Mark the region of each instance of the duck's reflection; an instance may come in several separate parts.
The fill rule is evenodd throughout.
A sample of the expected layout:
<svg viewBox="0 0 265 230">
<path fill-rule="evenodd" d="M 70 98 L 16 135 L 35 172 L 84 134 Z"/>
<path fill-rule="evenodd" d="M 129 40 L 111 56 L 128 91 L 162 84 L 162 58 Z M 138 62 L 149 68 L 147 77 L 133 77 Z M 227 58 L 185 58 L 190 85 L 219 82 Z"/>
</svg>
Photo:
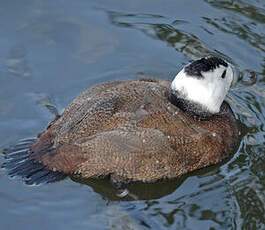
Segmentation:
<svg viewBox="0 0 265 230">
<path fill-rule="evenodd" d="M 129 183 L 123 187 L 128 190 L 128 195 L 122 196 L 119 191 L 111 182 L 109 178 L 93 178 L 87 179 L 76 177 L 71 177 L 72 180 L 78 183 L 87 185 L 92 188 L 95 192 L 99 194 L 105 199 L 112 201 L 116 201 L 120 200 L 120 201 L 143 200 L 156 200 L 162 198 L 175 192 L 183 183 L 186 179 L 191 177 L 194 178 L 199 177 L 203 177 L 217 173 L 220 167 L 224 162 L 222 163 L 201 169 L 195 171 L 184 175 L 180 177 L 175 179 L 171 179 L 163 180 L 152 183 L 145 183 L 139 182 Z"/>
<path fill-rule="evenodd" d="M 76 182 L 90 186 L 95 192 L 100 194 L 104 198 L 111 201 L 124 200 L 124 201 L 137 200 L 145 200 L 158 199 L 171 193 L 175 191 L 183 182 L 187 176 L 182 177 L 177 179 L 159 181 L 155 183 L 140 183 L 140 182 L 128 184 L 124 190 L 120 191 L 112 184 L 108 178 L 100 179 L 84 179 L 73 177 L 71 179 Z M 127 190 L 129 194 L 121 194 L 126 192 L 124 191 Z"/>
</svg>

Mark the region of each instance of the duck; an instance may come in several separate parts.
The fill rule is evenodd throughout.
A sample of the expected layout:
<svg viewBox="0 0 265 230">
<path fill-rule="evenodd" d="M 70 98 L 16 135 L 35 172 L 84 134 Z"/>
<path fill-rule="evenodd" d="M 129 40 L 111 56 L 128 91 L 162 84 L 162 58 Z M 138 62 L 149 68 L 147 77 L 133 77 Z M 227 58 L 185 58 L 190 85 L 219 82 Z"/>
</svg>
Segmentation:
<svg viewBox="0 0 265 230">
<path fill-rule="evenodd" d="M 87 89 L 72 101 L 69 106 L 48 125 L 46 129 L 35 138 L 25 139 L 4 150 L 5 160 L 2 166 L 10 177 L 21 177 L 26 184 L 37 184 L 49 183 L 61 180 L 68 176 L 75 176 L 86 179 L 93 178 L 108 178 L 115 183 L 121 183 L 140 182 L 147 183 L 165 179 L 176 178 L 195 170 L 219 163 L 231 156 L 239 138 L 239 130 L 235 116 L 230 106 L 225 100 L 229 90 L 237 78 L 232 64 L 217 56 L 207 56 L 191 62 L 184 66 L 172 81 L 149 78 L 144 78 L 133 80 L 125 80 L 102 83 Z"/>
</svg>

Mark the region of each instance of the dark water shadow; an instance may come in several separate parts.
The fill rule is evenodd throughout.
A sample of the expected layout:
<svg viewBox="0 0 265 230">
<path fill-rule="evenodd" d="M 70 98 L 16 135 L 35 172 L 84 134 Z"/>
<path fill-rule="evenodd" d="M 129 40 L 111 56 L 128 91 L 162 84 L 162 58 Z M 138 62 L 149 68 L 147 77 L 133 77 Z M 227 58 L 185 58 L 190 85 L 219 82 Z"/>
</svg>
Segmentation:
<svg viewBox="0 0 265 230">
<path fill-rule="evenodd" d="M 201 169 L 195 171 L 184 175 L 178 178 L 172 179 L 166 179 L 151 183 L 134 182 L 126 185 L 125 186 L 128 190 L 130 194 L 124 197 L 120 197 L 116 194 L 118 194 L 118 190 L 114 187 L 109 178 L 101 178 L 103 179 L 96 178 L 86 179 L 75 177 L 71 177 L 72 180 L 78 183 L 86 185 L 92 188 L 95 192 L 99 194 L 105 199 L 111 201 L 125 201 L 148 200 L 157 200 L 173 193 L 180 187 L 187 178 L 195 176 L 202 177 L 210 173 L 213 173 L 218 171 L 221 165 L 222 165 L 229 161 L 229 158 L 223 162 L 216 165 L 211 166 Z"/>
</svg>

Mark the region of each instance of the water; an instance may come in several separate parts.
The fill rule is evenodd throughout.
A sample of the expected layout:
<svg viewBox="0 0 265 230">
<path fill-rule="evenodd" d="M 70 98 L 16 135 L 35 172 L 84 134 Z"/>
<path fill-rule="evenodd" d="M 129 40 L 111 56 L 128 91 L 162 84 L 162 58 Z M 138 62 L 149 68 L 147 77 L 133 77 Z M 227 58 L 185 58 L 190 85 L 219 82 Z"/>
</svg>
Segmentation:
<svg viewBox="0 0 265 230">
<path fill-rule="evenodd" d="M 44 106 L 50 104 L 55 105 L 60 111 L 85 88 L 99 82 L 119 79 L 135 79 L 140 73 L 170 80 L 183 64 L 192 59 L 214 52 L 230 59 L 242 73 L 248 68 L 257 72 L 257 84 L 247 87 L 240 81 L 230 94 L 228 100 L 243 128 L 243 136 L 239 149 L 232 158 L 222 164 L 198 171 L 171 182 L 164 182 L 151 185 L 135 185 L 130 188 L 138 200 L 130 199 L 119 201 L 107 181 L 74 181 L 69 179 L 53 184 L 37 187 L 26 186 L 19 179 L 11 180 L 0 170 L 0 229 L 166 229 L 265 229 L 265 82 L 265 4 L 263 0 L 194 0 L 166 1 L 160 0 L 148 1 L 141 0 L 127 1 L 123 0 L 93 1 L 78 0 L 72 1 L 52 0 L 2 1 L 0 3 L 0 26 L 1 30 L 0 43 L 0 146 L 4 147 L 22 138 L 34 136 L 40 132 L 54 116 Z"/>
</svg>

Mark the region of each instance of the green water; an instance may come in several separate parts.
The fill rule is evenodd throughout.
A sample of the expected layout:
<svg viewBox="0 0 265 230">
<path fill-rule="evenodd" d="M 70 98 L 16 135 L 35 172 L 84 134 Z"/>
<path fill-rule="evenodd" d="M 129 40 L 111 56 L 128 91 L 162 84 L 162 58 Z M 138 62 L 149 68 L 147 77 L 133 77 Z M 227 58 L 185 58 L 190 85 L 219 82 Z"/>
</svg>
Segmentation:
<svg viewBox="0 0 265 230">
<path fill-rule="evenodd" d="M 61 111 L 68 103 L 84 89 L 96 83 L 119 79 L 134 79 L 141 74 L 167 79 L 172 79 L 181 66 L 191 60 L 214 52 L 227 58 L 243 73 L 247 68 L 257 72 L 257 83 L 251 86 L 245 86 L 241 80 L 231 92 L 228 100 L 243 128 L 243 136 L 239 149 L 232 158 L 220 165 L 201 170 L 171 182 L 162 182 L 151 185 L 134 185 L 129 188 L 137 198 L 125 200 L 119 200 L 107 181 L 74 181 L 69 179 L 53 184 L 36 187 L 25 186 L 19 179 L 9 179 L 1 169 L 0 174 L 0 229 L 21 229 L 25 230 L 48 229 L 196 229 L 265 229 L 265 62 L 265 2 L 261 0 L 128 0 L 77 0 L 73 1 L 53 0 L 12 0 L 8 1 L 0 0 L 0 147 L 5 147 L 20 139 L 37 135 L 54 116 L 43 106 L 52 103 Z M 4 158 L 0 157 L 0 164 Z"/>
</svg>

